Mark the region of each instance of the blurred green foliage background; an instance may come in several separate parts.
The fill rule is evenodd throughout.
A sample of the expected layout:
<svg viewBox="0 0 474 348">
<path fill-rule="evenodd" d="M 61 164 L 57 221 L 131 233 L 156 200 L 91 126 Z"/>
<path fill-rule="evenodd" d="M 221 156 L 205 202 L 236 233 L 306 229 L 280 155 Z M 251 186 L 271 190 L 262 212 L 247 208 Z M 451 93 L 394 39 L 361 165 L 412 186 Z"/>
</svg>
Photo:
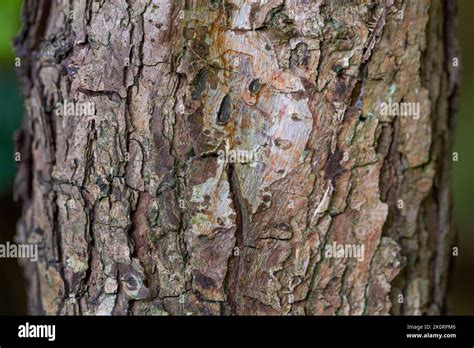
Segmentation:
<svg viewBox="0 0 474 348">
<path fill-rule="evenodd" d="M 0 103 L 0 111 L 2 114 L 0 121 L 0 194 L 11 189 L 12 181 L 14 174 L 14 166 L 12 162 L 13 147 L 12 136 L 13 131 L 18 128 L 21 121 L 22 106 L 15 73 L 14 68 L 14 56 L 11 44 L 12 37 L 17 34 L 20 26 L 20 22 L 19 13 L 21 4 L 21 0 L 1 0 L 0 3 Z"/>
<path fill-rule="evenodd" d="M 15 170 L 13 133 L 21 124 L 23 107 L 14 65 L 14 55 L 11 45 L 12 38 L 18 33 L 20 26 L 20 16 L 19 16 L 22 0 L 0 0 L 0 135 L 0 243 L 4 244 L 7 241 L 13 241 L 16 224 L 20 211 L 19 206 L 13 203 L 12 192 Z M 22 271 L 16 259 L 0 259 L 0 315 L 9 314 L 26 314 L 26 294 Z"/>
<path fill-rule="evenodd" d="M 474 23 L 472 17 L 474 13 L 474 0 L 458 0 L 459 10 L 459 22 L 458 35 L 461 51 L 462 72 L 461 77 L 459 112 L 457 118 L 453 150 L 459 154 L 459 161 L 453 163 L 454 219 L 455 225 L 458 231 L 457 242 L 459 249 L 459 256 L 455 258 L 449 294 L 449 303 L 452 313 L 457 314 L 467 314 L 474 315 L 474 180 L 470 177 L 474 172 L 474 48 Z"/>
<path fill-rule="evenodd" d="M 470 177 L 474 172 L 474 41 L 473 21 L 471 17 L 474 13 L 474 0 L 459 0 L 459 38 L 462 56 L 461 60 L 463 68 L 459 110 L 453 151 L 459 152 L 459 161 L 454 163 L 453 169 L 454 207 L 454 219 L 458 234 L 459 256 L 455 258 L 452 270 L 448 302 L 451 314 L 474 314 L 474 180 Z M 19 14 L 22 0 L 0 0 L 0 148 L 0 243 L 13 240 L 16 221 L 19 215 L 19 208 L 12 200 L 12 189 L 15 171 L 13 133 L 20 126 L 22 117 L 22 103 L 14 66 L 14 56 L 11 46 L 11 40 L 18 33 L 20 26 Z M 0 314 L 26 314 L 26 301 L 25 286 L 20 269 L 16 260 L 1 259 L 0 264 Z"/>
</svg>

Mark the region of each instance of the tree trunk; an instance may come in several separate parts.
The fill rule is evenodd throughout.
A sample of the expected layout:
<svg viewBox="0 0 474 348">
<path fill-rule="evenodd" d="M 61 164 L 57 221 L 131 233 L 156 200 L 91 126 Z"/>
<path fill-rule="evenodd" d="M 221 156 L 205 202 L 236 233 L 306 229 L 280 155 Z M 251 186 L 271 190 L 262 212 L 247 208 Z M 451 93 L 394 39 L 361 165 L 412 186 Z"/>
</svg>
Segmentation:
<svg viewBox="0 0 474 348">
<path fill-rule="evenodd" d="M 452 32 L 455 9 L 452 1 L 384 0 L 183 0 L 51 1 L 25 0 L 22 31 L 16 40 L 26 108 L 25 122 L 17 140 L 21 156 L 16 183 L 17 197 L 24 205 L 17 233 L 18 242 L 40 244 L 40 261 L 25 264 L 31 314 L 204 315 L 438 314 L 444 312 L 448 269 L 454 241 L 451 231 L 450 194 L 451 141 L 456 85 L 455 43 Z"/>
</svg>

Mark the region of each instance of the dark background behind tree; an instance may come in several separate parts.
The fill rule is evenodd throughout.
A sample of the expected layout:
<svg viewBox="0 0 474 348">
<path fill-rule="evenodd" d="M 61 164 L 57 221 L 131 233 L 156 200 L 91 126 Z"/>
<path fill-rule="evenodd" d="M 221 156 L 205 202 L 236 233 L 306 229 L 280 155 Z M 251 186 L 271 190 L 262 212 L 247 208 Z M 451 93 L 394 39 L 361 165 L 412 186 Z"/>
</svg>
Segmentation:
<svg viewBox="0 0 474 348">
<path fill-rule="evenodd" d="M 474 314 L 474 252 L 474 182 L 470 176 L 474 171 L 473 133 L 474 129 L 474 119 L 472 115 L 474 108 L 474 43 L 471 37 L 474 33 L 471 16 L 474 12 L 474 2 L 470 0 L 459 0 L 459 39 L 461 47 L 463 70 L 460 97 L 460 111 L 457 117 L 454 151 L 459 152 L 459 161 L 454 164 L 454 219 L 458 232 L 459 255 L 454 263 L 448 301 L 451 314 Z M 0 7 L 0 108 L 2 114 L 0 121 L 0 243 L 13 240 L 16 221 L 19 215 L 19 207 L 12 202 L 12 188 L 14 176 L 13 145 L 12 137 L 14 130 L 19 127 L 22 115 L 22 104 L 14 69 L 14 56 L 11 50 L 10 40 L 19 30 L 19 13 L 21 0 L 1 0 Z M 26 297 L 21 270 L 16 260 L 0 259 L 0 314 L 26 314 Z"/>
</svg>

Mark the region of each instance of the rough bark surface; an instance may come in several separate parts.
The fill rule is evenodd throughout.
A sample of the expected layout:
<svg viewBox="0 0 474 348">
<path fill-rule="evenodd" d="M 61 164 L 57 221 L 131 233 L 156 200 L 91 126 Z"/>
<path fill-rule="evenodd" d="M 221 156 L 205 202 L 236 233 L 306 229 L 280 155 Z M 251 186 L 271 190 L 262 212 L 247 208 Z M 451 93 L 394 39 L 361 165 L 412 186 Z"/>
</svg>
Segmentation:
<svg viewBox="0 0 474 348">
<path fill-rule="evenodd" d="M 452 30 L 455 7 L 452 1 L 403 0 L 177 0 L 51 1 L 25 0 L 22 31 L 16 40 L 26 107 L 25 123 L 17 141 L 22 156 L 16 181 L 17 197 L 24 203 L 17 241 L 41 244 L 40 262 L 25 264 L 31 314 L 202 315 L 265 314 L 275 315 L 366 314 L 435 314 L 443 312 L 452 243 L 450 205 L 450 155 L 456 76 L 451 64 L 455 48 Z M 420 102 L 420 119 L 380 115 L 380 102 Z M 76 117 L 57 116 L 54 105 L 66 102 L 94 102 L 95 115 Z M 324 257 L 327 244 L 364 244 L 364 259 Z M 256 163 L 231 163 L 219 161 L 220 149 L 254 151 Z"/>
</svg>

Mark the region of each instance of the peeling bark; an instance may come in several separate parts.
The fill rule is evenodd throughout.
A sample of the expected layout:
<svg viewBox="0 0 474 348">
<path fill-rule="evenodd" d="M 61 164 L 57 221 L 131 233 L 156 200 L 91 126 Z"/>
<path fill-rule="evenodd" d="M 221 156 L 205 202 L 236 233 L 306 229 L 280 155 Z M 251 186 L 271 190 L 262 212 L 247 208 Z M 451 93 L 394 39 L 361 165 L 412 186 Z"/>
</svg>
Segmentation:
<svg viewBox="0 0 474 348">
<path fill-rule="evenodd" d="M 21 73 L 27 115 L 17 143 L 23 159 L 18 168 L 16 192 L 24 207 L 16 239 L 41 245 L 40 262 L 24 264 L 28 285 L 29 309 L 32 314 L 73 315 L 203 315 L 438 314 L 444 311 L 448 267 L 453 240 L 450 210 L 450 155 L 457 77 L 450 63 L 456 52 L 452 31 L 455 8 L 452 1 L 369 0 L 365 1 L 323 0 L 186 0 L 48 1 L 25 0 L 22 31 L 14 43 L 22 62 Z M 380 104 L 388 101 L 420 103 L 419 118 L 381 114 Z M 330 245 L 363 245 L 363 258 L 327 256 Z M 96 108 L 91 115 L 58 115 L 58 106 L 69 102 Z"/>
</svg>

